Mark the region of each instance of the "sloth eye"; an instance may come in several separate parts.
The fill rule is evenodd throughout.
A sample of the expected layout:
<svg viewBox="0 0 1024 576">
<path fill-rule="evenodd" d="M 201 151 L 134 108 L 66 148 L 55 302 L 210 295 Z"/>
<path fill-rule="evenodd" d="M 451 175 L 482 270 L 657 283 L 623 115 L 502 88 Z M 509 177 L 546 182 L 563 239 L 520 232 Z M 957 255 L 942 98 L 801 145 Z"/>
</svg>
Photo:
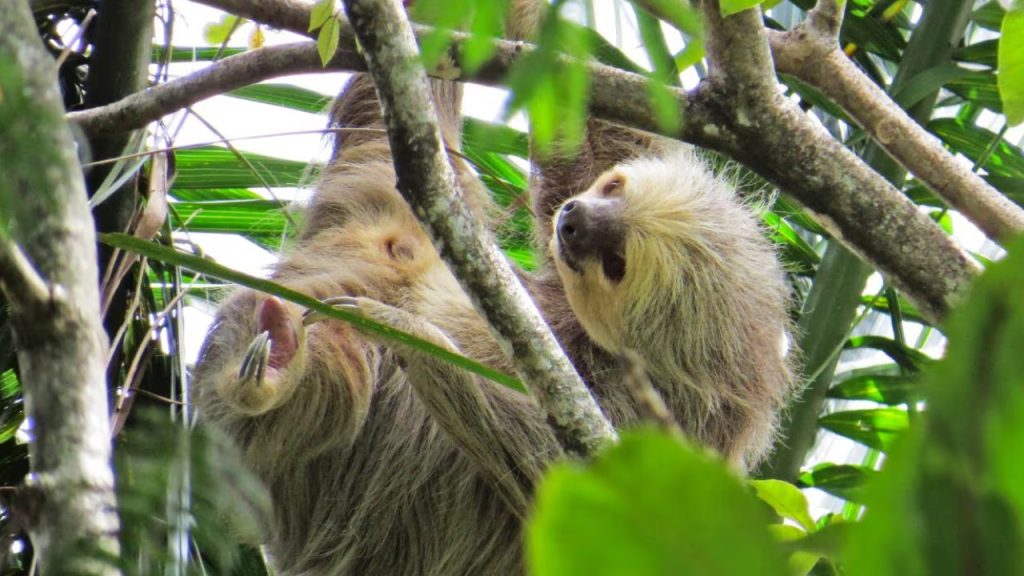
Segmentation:
<svg viewBox="0 0 1024 576">
<path fill-rule="evenodd" d="M 601 194 L 604 196 L 610 196 L 620 191 L 624 183 L 624 179 L 620 176 L 614 176 L 605 183 L 601 190 Z"/>
</svg>

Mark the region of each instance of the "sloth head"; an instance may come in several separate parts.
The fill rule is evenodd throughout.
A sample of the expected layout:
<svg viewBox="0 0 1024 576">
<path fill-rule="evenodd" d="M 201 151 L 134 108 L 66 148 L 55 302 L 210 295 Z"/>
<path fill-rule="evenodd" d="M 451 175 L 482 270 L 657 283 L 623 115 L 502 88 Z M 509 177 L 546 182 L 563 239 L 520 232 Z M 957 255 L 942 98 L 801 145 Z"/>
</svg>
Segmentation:
<svg viewBox="0 0 1024 576">
<path fill-rule="evenodd" d="M 619 165 L 600 176 L 588 190 L 568 200 L 555 212 L 550 249 L 571 306 L 586 331 L 598 346 L 615 353 L 631 348 L 645 357 L 651 376 L 668 388 L 678 381 L 708 404 L 721 404 L 732 388 L 737 402 L 744 401 L 742 389 L 755 385 L 751 374 L 771 368 L 786 373 L 779 347 L 787 326 L 786 304 L 789 290 L 771 244 L 763 237 L 754 211 L 736 198 L 731 182 L 712 172 L 696 153 L 686 150 L 666 157 L 638 159 Z M 708 390 L 711 381 L 718 390 Z"/>
</svg>

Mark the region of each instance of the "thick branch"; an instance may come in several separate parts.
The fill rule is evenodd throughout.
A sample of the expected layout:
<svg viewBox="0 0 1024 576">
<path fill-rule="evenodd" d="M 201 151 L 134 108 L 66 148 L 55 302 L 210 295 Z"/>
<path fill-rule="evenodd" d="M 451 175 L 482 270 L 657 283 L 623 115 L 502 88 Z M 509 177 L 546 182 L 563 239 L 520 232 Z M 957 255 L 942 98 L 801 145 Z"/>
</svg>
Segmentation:
<svg viewBox="0 0 1024 576">
<path fill-rule="evenodd" d="M 100 317 L 94 231 L 72 137 L 62 117 L 63 107 L 53 62 L 41 45 L 26 1 L 0 2 L 0 84 L 4 87 L 0 107 L 0 165 L 4 165 L 4 177 L 0 179 L 0 226 L 5 226 L 4 259 L 21 268 L 22 280 L 34 286 L 32 296 L 9 294 L 26 414 L 31 423 L 30 460 L 33 474 L 26 481 L 20 513 L 32 539 L 43 574 L 117 574 L 116 566 L 97 559 L 117 554 L 117 521 L 111 468 L 105 366 L 105 342 Z M 8 269 L 3 285 L 5 291 L 18 288 Z M 23 257 L 10 250 L 10 242 L 18 244 Z"/>
<path fill-rule="evenodd" d="M 420 63 L 415 37 L 398 0 L 344 0 L 345 9 L 362 46 L 381 101 L 398 178 L 398 188 L 433 239 L 434 243 L 494 332 L 520 375 L 549 417 L 558 439 L 569 454 L 588 455 L 615 438 L 615 432 L 576 372 L 487 231 L 470 212 L 457 190 L 455 177 L 448 162 L 430 98 L 428 79 Z"/>
<path fill-rule="evenodd" d="M 770 38 L 778 72 L 792 75 L 817 88 L 839 105 L 897 161 L 952 207 L 960 212 L 988 236 L 1002 243 L 1024 229 L 1024 210 L 989 185 L 966 165 L 958 161 L 944 149 L 940 141 L 930 134 L 862 73 L 839 48 L 836 32 L 816 24 L 818 20 L 809 20 L 791 32 L 771 34 Z"/>
<path fill-rule="evenodd" d="M 819 215 L 821 223 L 838 239 L 866 259 L 911 298 L 929 321 L 938 322 L 958 299 L 979 267 L 903 195 L 776 90 L 773 79 L 770 91 L 765 89 L 763 71 L 751 66 L 751 59 L 766 65 L 761 56 L 769 50 L 764 27 L 755 9 L 722 19 L 716 0 L 706 0 L 704 7 L 710 42 L 716 51 L 717 72 L 698 92 L 705 106 L 719 112 L 722 131 L 734 136 L 728 140 L 708 138 L 706 143 L 760 172 Z"/>
</svg>

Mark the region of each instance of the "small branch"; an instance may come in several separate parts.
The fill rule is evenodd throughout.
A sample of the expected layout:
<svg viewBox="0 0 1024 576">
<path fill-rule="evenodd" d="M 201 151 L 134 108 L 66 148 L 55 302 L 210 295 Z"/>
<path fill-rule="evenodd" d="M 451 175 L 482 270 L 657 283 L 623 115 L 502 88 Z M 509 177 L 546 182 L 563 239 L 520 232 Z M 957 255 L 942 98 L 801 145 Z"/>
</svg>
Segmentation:
<svg viewBox="0 0 1024 576">
<path fill-rule="evenodd" d="M 91 135 L 113 133 L 143 127 L 148 123 L 210 97 L 271 78 L 292 74 L 342 70 L 348 71 L 365 69 L 362 58 L 352 50 L 339 50 L 326 68 L 322 65 L 314 43 L 302 42 L 267 47 L 237 55 L 216 62 L 192 74 L 134 94 L 109 105 L 66 114 L 68 121 L 77 123 L 85 133 Z"/>
<path fill-rule="evenodd" d="M 641 419 L 648 421 L 664 431 L 681 437 L 685 436 L 662 397 L 652 383 L 647 373 L 642 357 L 633 350 L 626 350 L 620 357 L 620 363 L 623 367 L 623 380 L 631 396 L 636 403 Z"/>
<path fill-rule="evenodd" d="M 839 48 L 837 20 L 825 16 L 832 13 L 827 7 L 835 0 L 821 0 L 806 22 L 791 32 L 770 34 L 771 45 L 779 72 L 792 75 L 815 87 L 840 106 L 890 155 L 950 206 L 960 212 L 988 236 L 1001 243 L 1024 230 L 1024 210 L 989 185 L 968 166 L 960 162 L 946 151 L 941 142 L 915 121 L 862 73 Z"/>
<path fill-rule="evenodd" d="M 473 301 L 512 360 L 516 371 L 547 413 L 557 438 L 568 453 L 587 456 L 617 438 L 614 430 L 563 352 L 535 306 L 486 230 L 464 204 L 446 154 L 430 97 L 430 89 L 412 29 L 398 0 L 344 0 L 344 6 L 363 49 L 381 101 L 398 179 L 398 187 Z"/>
<path fill-rule="evenodd" d="M 12 307 L 19 310 L 29 310 L 44 306 L 51 301 L 51 292 L 50 287 L 34 268 L 18 245 L 8 240 L 0 240 L 0 289 L 7 297 Z"/>
</svg>

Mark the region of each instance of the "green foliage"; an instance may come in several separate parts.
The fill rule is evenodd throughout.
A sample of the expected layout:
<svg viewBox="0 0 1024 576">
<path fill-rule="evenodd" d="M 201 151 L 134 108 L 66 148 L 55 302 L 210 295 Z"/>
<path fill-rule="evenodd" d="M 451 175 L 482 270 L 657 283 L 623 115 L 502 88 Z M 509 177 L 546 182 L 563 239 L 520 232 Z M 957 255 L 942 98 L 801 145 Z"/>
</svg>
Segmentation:
<svg viewBox="0 0 1024 576">
<path fill-rule="evenodd" d="M 868 517 L 855 533 L 846 557 L 850 575 L 983 574 L 1021 574 L 1024 561 L 1024 466 L 1018 454 L 1024 435 L 1024 373 L 1021 369 L 1020 351 L 1024 345 L 1024 292 L 1019 281 L 1024 275 L 1024 242 L 1020 239 L 1010 246 L 1007 260 L 993 265 L 974 286 L 969 297 L 950 320 L 947 332 L 950 340 L 946 358 L 927 373 L 929 404 L 920 424 L 894 449 L 878 482 L 870 488 Z"/>
<path fill-rule="evenodd" d="M 329 62 L 337 50 L 340 40 L 340 31 L 339 22 L 335 15 L 335 0 L 318 0 L 311 12 L 311 18 L 308 30 L 311 32 L 319 29 L 317 40 L 318 53 L 324 67 Z"/>
<path fill-rule="evenodd" d="M 213 430 L 201 427 L 189 431 L 171 424 L 161 412 L 138 411 L 136 423 L 123 435 L 117 454 L 118 508 L 121 521 L 121 569 L 123 574 L 145 576 L 169 572 L 171 566 L 193 564 L 218 574 L 230 574 L 243 560 L 242 550 L 227 533 L 242 541 L 258 542 L 262 538 L 260 527 L 267 524 L 271 510 L 269 497 L 262 485 L 244 465 L 231 442 Z M 177 539 L 182 539 L 184 544 L 180 548 Z"/>
<path fill-rule="evenodd" d="M 582 140 L 587 113 L 590 79 L 585 62 L 592 49 L 591 36 L 582 32 L 580 27 L 567 25 L 559 17 L 559 9 L 563 3 L 558 1 L 550 6 L 541 23 L 536 49 L 527 53 L 516 62 L 509 73 L 508 82 L 513 94 L 508 105 L 508 114 L 524 108 L 528 112 L 531 124 L 531 135 L 539 153 L 546 154 L 556 151 L 568 152 L 576 149 Z"/>
<path fill-rule="evenodd" d="M 740 481 L 718 458 L 671 437 L 652 431 L 637 431 L 624 435 L 620 444 L 608 449 L 587 467 L 573 462 L 556 465 L 538 487 L 536 508 L 527 536 L 530 571 L 538 576 L 707 574 L 728 575 L 786 575 L 783 556 L 766 529 L 769 519 Z"/>
<path fill-rule="evenodd" d="M 1000 44 L 998 54 L 998 79 L 999 93 L 1006 106 L 1005 110 L 1008 122 L 1012 124 L 1018 124 L 1024 121 L 1024 47 L 1018 39 L 1024 38 L 1024 4 L 1020 0 L 1016 0 L 1012 9 L 1008 11 L 1004 17 L 1001 28 L 1002 38 L 1013 39 L 1018 41 L 1007 41 Z"/>
<path fill-rule="evenodd" d="M 764 0 L 721 0 L 720 5 L 720 11 L 723 16 L 728 16 L 742 11 L 748 9 L 753 8 L 761 4 Z"/>
</svg>

